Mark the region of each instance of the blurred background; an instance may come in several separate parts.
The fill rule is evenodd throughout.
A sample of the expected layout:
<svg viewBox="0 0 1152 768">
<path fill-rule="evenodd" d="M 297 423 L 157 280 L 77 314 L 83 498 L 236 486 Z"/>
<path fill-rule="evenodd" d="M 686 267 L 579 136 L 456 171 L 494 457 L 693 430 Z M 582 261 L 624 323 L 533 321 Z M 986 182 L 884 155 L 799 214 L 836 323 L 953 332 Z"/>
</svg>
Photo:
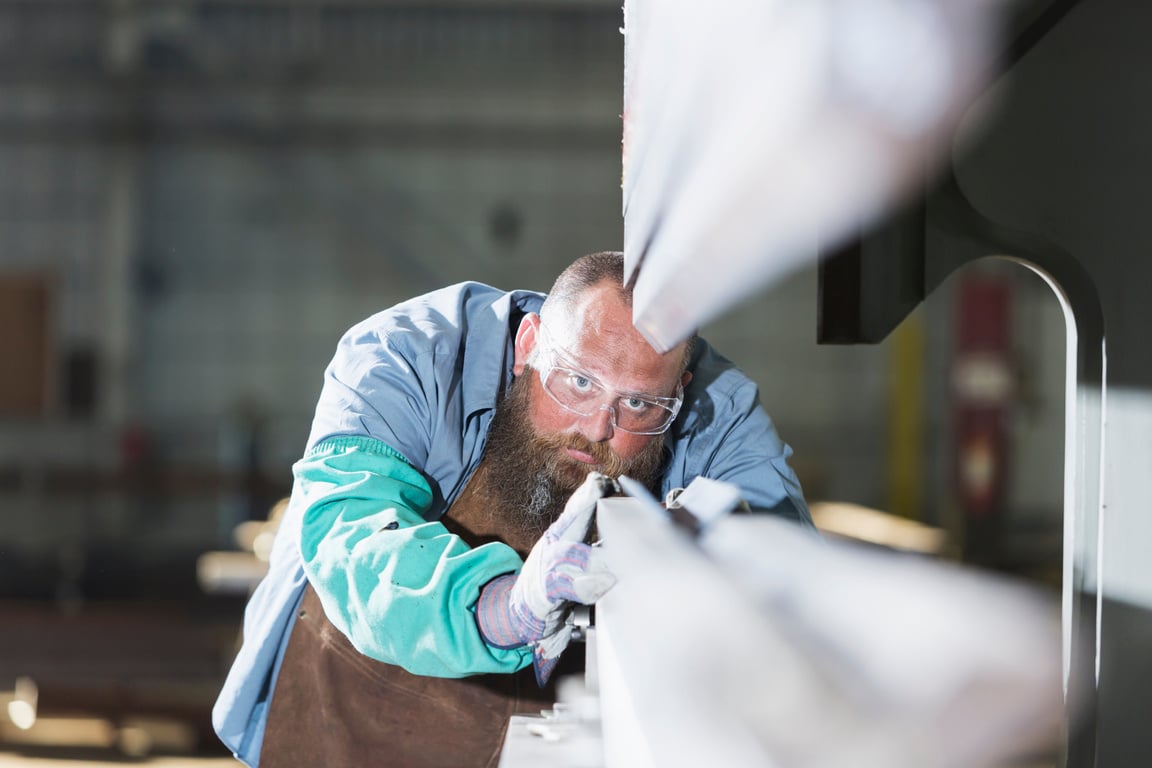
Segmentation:
<svg viewBox="0 0 1152 768">
<path fill-rule="evenodd" d="M 558 271 L 581 253 L 621 247 L 622 18 L 619 0 L 390 3 L 385 0 L 0 0 L 0 701 L 36 701 L 37 721 L 22 729 L 12 706 L 0 714 L 0 758 L 170 754 L 220 755 L 207 716 L 235 648 L 245 596 L 260 571 L 260 525 L 290 488 L 290 465 L 302 451 L 325 367 L 343 330 L 365 316 L 416 294 L 461 280 L 545 291 Z M 1066 331 L 1061 303 L 1042 278 L 1013 261 L 991 259 L 956 272 L 889 337 L 874 345 L 818 345 L 818 266 L 798 271 L 704 329 L 704 335 L 757 381 L 815 511 L 827 529 L 1031 579 L 1057 591 L 1061 569 Z M 981 153 L 979 126 L 961 151 Z M 888 519 L 917 536 L 891 539 Z M 890 240 L 864 238 L 864 248 L 893 247 Z M 853 519 L 881 526 L 877 535 L 851 525 Z"/>
</svg>

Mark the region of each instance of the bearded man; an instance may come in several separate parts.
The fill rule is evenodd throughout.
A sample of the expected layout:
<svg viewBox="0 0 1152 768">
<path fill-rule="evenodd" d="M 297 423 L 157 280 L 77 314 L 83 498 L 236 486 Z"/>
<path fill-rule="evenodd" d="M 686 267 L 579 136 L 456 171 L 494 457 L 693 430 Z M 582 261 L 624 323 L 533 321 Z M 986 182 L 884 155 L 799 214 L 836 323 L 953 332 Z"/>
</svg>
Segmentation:
<svg viewBox="0 0 1152 768">
<path fill-rule="evenodd" d="M 785 446 L 760 405 L 756 385 L 702 340 L 693 339 L 664 354 L 656 353 L 631 324 L 631 290 L 624 285 L 622 253 L 604 252 L 581 257 L 559 276 L 547 297 L 531 291 L 506 292 L 478 283 L 462 283 L 408 301 L 368 318 L 345 334 L 328 369 L 305 454 L 293 467 L 295 482 L 266 575 L 245 610 L 244 641 L 213 711 L 215 731 L 242 762 L 269 767 L 326 765 L 495 766 L 508 716 L 555 700 L 545 685 L 569 638 L 563 618 L 574 602 L 593 603 L 614 581 L 585 539 L 597 500 L 622 473 L 640 481 L 661 496 L 701 475 L 736 484 L 752 507 L 812 525 Z"/>
</svg>

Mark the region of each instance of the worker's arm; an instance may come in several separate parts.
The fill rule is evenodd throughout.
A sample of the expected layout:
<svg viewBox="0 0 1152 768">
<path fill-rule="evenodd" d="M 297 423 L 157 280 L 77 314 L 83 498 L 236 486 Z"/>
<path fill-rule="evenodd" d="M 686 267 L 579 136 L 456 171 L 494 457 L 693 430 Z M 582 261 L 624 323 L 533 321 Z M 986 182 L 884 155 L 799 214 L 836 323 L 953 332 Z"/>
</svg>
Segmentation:
<svg viewBox="0 0 1152 768">
<path fill-rule="evenodd" d="M 495 542 L 472 549 L 440 523 L 423 520 L 433 496 L 426 480 L 390 446 L 369 437 L 336 437 L 317 444 L 293 468 L 304 506 L 300 544 L 306 575 L 323 603 L 328 618 L 362 653 L 421 675 L 453 677 L 482 673 L 516 671 L 531 662 L 531 648 L 500 648 L 486 642 L 478 629 L 474 611 L 482 587 L 500 575 L 519 571 L 523 562 L 509 546 Z"/>
</svg>

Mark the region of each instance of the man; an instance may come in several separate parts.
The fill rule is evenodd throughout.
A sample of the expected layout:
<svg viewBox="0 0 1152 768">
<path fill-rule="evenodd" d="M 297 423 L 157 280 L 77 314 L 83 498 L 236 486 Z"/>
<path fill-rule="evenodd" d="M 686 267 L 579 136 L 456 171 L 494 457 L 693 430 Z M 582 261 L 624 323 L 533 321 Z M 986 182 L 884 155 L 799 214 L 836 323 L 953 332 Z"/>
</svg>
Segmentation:
<svg viewBox="0 0 1152 768">
<path fill-rule="evenodd" d="M 533 697 L 520 669 L 545 682 L 567 640 L 562 616 L 573 602 L 594 602 L 612 583 L 584 539 L 595 503 L 614 476 L 627 473 L 661 495 L 702 475 L 738 484 L 750 505 L 811 524 L 797 479 L 786 462 L 790 452 L 759 405 L 756 385 L 701 340 L 682 344 L 666 354 L 656 353 L 631 325 L 631 291 L 624 286 L 621 253 L 585 255 L 562 273 L 548 296 L 466 282 L 404 302 L 356 325 L 344 336 L 329 367 L 305 455 L 294 467 L 295 485 L 265 577 L 245 611 L 244 642 L 214 709 L 214 725 L 222 740 L 249 765 L 494 765 L 505 719 Z"/>
</svg>

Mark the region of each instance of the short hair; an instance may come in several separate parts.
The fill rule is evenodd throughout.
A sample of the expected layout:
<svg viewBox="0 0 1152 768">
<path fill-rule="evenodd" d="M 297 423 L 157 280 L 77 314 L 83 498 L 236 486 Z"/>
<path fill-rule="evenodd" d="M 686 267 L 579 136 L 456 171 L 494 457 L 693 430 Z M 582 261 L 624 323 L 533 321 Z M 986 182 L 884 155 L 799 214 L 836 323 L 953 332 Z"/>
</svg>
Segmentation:
<svg viewBox="0 0 1152 768">
<path fill-rule="evenodd" d="M 585 255 L 579 258 L 560 273 L 547 296 L 540 313 L 544 319 L 558 311 L 569 307 L 587 290 L 606 282 L 611 282 L 618 290 L 618 295 L 628 308 L 632 306 L 632 285 L 624 285 L 624 260 L 622 251 L 604 251 Z"/>
<path fill-rule="evenodd" d="M 616 287 L 618 296 L 627 307 L 633 307 L 633 284 L 624 282 L 624 254 L 619 251 L 601 251 L 582 256 L 562 271 L 555 281 L 540 310 L 542 321 L 571 306 L 588 289 L 610 282 Z M 691 360 L 698 335 L 694 332 L 687 338 L 681 370 L 686 370 Z"/>
</svg>

